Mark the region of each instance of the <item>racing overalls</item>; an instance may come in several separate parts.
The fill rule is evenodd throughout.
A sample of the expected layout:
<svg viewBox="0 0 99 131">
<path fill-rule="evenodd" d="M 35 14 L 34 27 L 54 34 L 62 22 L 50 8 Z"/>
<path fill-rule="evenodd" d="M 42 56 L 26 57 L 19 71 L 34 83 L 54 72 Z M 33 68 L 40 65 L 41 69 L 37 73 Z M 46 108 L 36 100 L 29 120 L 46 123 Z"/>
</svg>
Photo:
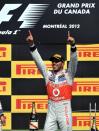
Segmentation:
<svg viewBox="0 0 99 131">
<path fill-rule="evenodd" d="M 42 59 L 36 47 L 33 47 L 31 54 L 37 66 L 41 72 L 41 73 L 45 79 L 47 89 L 48 97 L 48 110 L 45 123 L 44 130 L 45 131 L 56 131 L 58 129 L 57 124 L 58 123 L 61 130 L 62 131 L 72 131 L 72 111 L 71 107 L 72 89 L 73 81 L 77 66 L 77 55 L 76 51 L 72 52 L 71 50 L 70 61 L 67 70 L 64 70 L 60 71 L 56 74 L 55 75 L 54 71 L 49 71 L 47 70 L 43 60 Z"/>
</svg>

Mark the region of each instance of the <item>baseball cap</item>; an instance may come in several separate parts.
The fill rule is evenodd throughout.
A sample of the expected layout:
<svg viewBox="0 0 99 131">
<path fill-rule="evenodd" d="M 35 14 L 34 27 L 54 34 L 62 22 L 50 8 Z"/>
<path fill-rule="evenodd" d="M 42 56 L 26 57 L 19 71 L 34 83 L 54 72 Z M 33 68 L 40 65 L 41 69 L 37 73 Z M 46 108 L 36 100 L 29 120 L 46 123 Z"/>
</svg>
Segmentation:
<svg viewBox="0 0 99 131">
<path fill-rule="evenodd" d="M 64 57 L 60 54 L 55 54 L 51 56 L 49 60 L 52 61 L 58 61 L 56 62 L 60 61 L 64 62 Z"/>
</svg>

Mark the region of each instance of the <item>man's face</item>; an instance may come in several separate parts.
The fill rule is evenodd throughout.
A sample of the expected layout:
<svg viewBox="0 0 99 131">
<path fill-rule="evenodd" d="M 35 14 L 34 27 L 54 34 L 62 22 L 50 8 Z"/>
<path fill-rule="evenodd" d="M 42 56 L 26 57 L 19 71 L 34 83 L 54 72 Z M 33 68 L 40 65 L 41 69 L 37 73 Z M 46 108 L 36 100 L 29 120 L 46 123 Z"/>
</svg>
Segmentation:
<svg viewBox="0 0 99 131">
<path fill-rule="evenodd" d="M 57 72 L 63 69 L 64 63 L 65 62 L 54 60 L 52 62 L 52 66 L 53 70 Z"/>
</svg>

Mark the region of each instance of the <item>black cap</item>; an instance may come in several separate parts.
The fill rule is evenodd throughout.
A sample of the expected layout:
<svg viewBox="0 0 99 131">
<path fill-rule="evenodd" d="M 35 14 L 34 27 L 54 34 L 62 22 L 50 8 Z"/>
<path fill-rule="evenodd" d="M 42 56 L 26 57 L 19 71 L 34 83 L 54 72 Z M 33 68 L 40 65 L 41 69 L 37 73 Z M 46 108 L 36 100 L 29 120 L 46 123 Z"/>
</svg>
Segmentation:
<svg viewBox="0 0 99 131">
<path fill-rule="evenodd" d="M 64 59 L 62 55 L 58 54 L 55 54 L 51 56 L 49 60 L 52 61 L 56 60 L 64 62 Z"/>
</svg>

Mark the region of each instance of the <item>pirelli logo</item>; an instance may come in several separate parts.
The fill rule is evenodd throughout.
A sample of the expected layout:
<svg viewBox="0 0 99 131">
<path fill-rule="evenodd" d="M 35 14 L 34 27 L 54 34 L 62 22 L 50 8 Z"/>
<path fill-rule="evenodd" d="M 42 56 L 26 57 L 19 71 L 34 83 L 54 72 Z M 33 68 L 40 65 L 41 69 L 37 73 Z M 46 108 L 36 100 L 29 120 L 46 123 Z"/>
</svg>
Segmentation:
<svg viewBox="0 0 99 131">
<path fill-rule="evenodd" d="M 73 121 L 73 130 L 90 130 L 90 117 L 89 113 L 85 113 L 79 112 L 81 113 L 74 113 L 72 114 L 73 118 L 72 117 Z M 99 127 L 99 113 L 97 113 L 96 116 L 96 126 Z M 93 115 L 94 117 L 94 114 Z"/>
<path fill-rule="evenodd" d="M 9 44 L 0 44 L 0 61 L 10 61 L 11 59 L 11 45 Z"/>
<path fill-rule="evenodd" d="M 4 129 L 2 130 L 11 130 L 11 124 L 12 126 L 11 119 L 11 113 L 7 113 L 9 112 L 5 113 L 7 112 L 4 113 L 6 120 L 6 125 L 1 127 Z"/>
<path fill-rule="evenodd" d="M 99 95 L 99 78 L 75 78 L 73 86 L 73 93 L 71 94 L 76 95 L 89 95 L 87 96 L 92 95 Z"/>
<path fill-rule="evenodd" d="M 12 61 L 12 78 L 42 78 L 42 76 L 34 61 L 26 61 L 22 62 L 18 61 Z M 48 70 L 52 70 L 52 65 L 50 61 L 45 61 L 45 64 Z"/>
<path fill-rule="evenodd" d="M 47 96 L 43 95 L 45 96 L 42 95 L 42 96 L 35 95 L 37 96 L 12 96 L 12 104 L 13 106 L 11 108 L 12 112 L 20 112 L 18 113 L 25 112 L 31 112 L 32 106 L 32 102 L 35 102 L 36 106 L 36 111 L 41 113 L 46 112 L 47 112 L 48 104 L 47 105 L 48 101 L 48 100 Z"/>
<path fill-rule="evenodd" d="M 15 78 L 42 78 L 42 76 L 40 72 L 35 63 L 36 62 L 30 61 L 26 61 L 22 62 L 18 61 L 12 61 L 12 77 Z M 47 68 L 51 70 L 52 69 L 51 66 L 51 62 L 45 62 L 45 63 L 47 67 Z"/>
<path fill-rule="evenodd" d="M 11 95 L 11 79 L 9 78 L 0 78 L 0 95 Z"/>
<path fill-rule="evenodd" d="M 77 45 L 77 46 L 78 60 L 81 61 L 99 61 L 99 44 L 94 44 L 86 45 L 82 44 L 84 45 Z M 70 58 L 70 45 L 68 45 L 67 48 L 67 59 L 69 62 Z"/>
</svg>

